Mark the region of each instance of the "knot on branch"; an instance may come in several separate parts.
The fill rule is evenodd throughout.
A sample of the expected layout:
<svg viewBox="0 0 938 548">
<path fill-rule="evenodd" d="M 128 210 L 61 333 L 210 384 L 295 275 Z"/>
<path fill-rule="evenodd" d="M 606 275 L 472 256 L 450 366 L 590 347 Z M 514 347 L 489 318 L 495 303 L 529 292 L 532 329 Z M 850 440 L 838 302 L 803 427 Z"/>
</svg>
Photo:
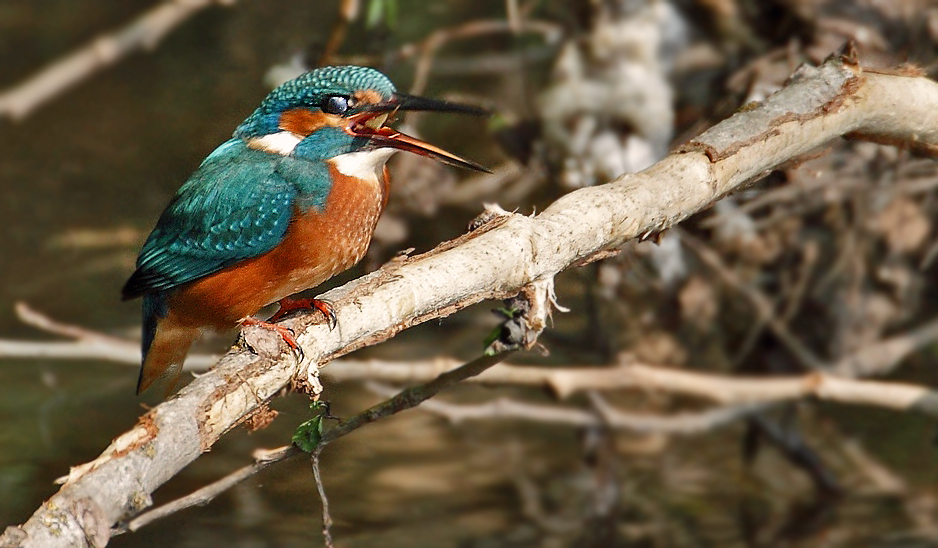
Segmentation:
<svg viewBox="0 0 938 548">
<path fill-rule="evenodd" d="M 104 548 L 108 543 L 110 539 L 110 523 L 103 510 L 95 501 L 90 498 L 85 497 L 77 500 L 73 503 L 71 510 L 72 515 L 76 518 L 88 544 L 95 548 Z"/>
<path fill-rule="evenodd" d="M 493 311 L 506 319 L 495 329 L 486 341 L 485 355 L 493 355 L 512 350 L 532 348 L 552 317 L 552 307 L 562 312 L 570 311 L 557 303 L 554 287 L 554 279 L 551 277 L 533 282 L 524 287 L 520 293 L 504 301 L 505 307 Z"/>
<path fill-rule="evenodd" d="M 488 226 L 493 227 L 499 224 L 513 213 L 508 211 L 497 204 L 493 203 L 485 203 L 483 212 L 474 218 L 467 227 L 469 232 L 474 232 L 484 227 Z"/>
</svg>

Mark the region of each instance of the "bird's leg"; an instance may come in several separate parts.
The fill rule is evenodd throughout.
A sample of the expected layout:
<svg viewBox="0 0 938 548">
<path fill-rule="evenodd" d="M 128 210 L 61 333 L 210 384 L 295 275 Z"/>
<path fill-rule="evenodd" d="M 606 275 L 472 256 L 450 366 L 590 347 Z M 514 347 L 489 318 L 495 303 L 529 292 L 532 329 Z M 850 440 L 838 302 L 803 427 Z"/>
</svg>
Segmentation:
<svg viewBox="0 0 938 548">
<path fill-rule="evenodd" d="M 337 319 L 332 305 L 330 302 L 313 298 L 311 299 L 294 299 L 286 298 L 278 301 L 280 308 L 268 321 L 272 323 L 278 321 L 290 313 L 299 310 L 309 310 L 314 309 L 320 311 L 324 316 L 330 329 L 333 329 L 337 324 Z"/>
</svg>

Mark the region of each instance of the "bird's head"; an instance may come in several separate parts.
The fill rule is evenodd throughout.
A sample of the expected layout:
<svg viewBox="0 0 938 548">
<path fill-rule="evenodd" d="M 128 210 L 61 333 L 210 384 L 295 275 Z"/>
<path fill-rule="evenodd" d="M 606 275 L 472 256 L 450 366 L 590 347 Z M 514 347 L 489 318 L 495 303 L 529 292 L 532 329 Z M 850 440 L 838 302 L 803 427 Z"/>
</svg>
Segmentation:
<svg viewBox="0 0 938 548">
<path fill-rule="evenodd" d="M 396 112 L 402 110 L 452 112 L 475 114 L 485 114 L 484 110 L 477 107 L 398 93 L 390 80 L 377 70 L 356 66 L 337 66 L 315 69 L 281 85 L 272 91 L 250 117 L 236 129 L 234 136 L 245 140 L 252 149 L 317 160 L 328 160 L 347 153 L 383 150 L 387 153 L 375 156 L 381 163 L 395 150 L 414 152 L 455 166 L 481 171 L 488 171 L 478 164 L 458 157 L 435 146 L 394 130 L 385 125 Z"/>
</svg>

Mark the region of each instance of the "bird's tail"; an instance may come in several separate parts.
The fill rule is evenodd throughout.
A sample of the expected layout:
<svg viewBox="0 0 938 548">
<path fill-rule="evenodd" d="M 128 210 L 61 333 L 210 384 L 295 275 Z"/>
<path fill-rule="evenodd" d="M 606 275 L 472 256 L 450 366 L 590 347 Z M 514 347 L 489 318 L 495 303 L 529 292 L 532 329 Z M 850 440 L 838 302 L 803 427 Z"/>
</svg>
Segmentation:
<svg viewBox="0 0 938 548">
<path fill-rule="evenodd" d="M 143 316 L 142 351 L 143 361 L 137 387 L 137 394 L 142 393 L 160 378 L 166 377 L 170 383 L 167 390 L 171 392 L 179 378 L 183 363 L 190 347 L 199 335 L 199 329 L 180 324 L 168 310 L 166 294 L 162 292 L 156 292 L 143 295 Z"/>
</svg>

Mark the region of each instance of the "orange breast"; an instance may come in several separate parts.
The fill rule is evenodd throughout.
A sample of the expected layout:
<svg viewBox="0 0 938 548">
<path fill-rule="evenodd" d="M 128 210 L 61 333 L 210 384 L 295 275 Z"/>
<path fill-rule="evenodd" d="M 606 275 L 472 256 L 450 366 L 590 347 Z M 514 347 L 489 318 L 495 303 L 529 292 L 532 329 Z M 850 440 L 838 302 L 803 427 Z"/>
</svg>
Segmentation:
<svg viewBox="0 0 938 548">
<path fill-rule="evenodd" d="M 303 290 L 316 286 L 360 261 L 367 249 L 377 221 L 386 204 L 388 179 L 386 168 L 381 180 L 369 181 L 343 175 L 330 166 L 333 186 L 323 211 L 312 208 L 305 212 L 296 211 L 283 241 L 276 247 L 263 255 L 238 263 L 216 273 L 182 286 L 170 297 L 169 306 L 180 321 L 190 325 L 229 329 L 241 319 L 254 314 L 266 305 Z"/>
</svg>

